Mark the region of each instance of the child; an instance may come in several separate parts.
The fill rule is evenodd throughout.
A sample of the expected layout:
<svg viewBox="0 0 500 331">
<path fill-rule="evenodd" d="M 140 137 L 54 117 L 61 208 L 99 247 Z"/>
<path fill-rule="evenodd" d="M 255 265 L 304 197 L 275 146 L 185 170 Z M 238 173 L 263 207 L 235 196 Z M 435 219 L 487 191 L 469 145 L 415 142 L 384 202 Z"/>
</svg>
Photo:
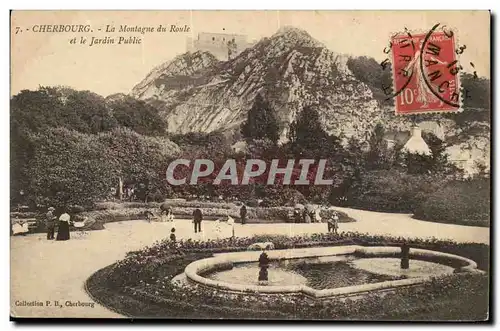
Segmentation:
<svg viewBox="0 0 500 331">
<path fill-rule="evenodd" d="M 175 230 L 176 232 L 175 228 L 172 228 L 171 230 L 170 239 L 174 247 L 175 247 L 176 239 Z"/>
<path fill-rule="evenodd" d="M 184 254 L 179 248 L 180 244 L 179 246 L 176 242 L 175 228 L 172 228 L 171 230 L 170 239 L 171 241 L 170 248 L 176 251 L 174 252 L 179 255 L 184 255 Z"/>
</svg>

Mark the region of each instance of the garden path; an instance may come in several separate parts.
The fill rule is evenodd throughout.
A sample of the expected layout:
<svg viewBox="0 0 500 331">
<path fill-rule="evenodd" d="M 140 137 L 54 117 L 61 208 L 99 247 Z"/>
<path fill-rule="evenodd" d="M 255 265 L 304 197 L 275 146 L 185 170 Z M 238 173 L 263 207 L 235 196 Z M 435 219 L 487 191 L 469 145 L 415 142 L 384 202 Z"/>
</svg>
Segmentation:
<svg viewBox="0 0 500 331">
<path fill-rule="evenodd" d="M 90 232 L 86 237 L 78 238 L 72 232 L 72 240 L 65 242 L 47 241 L 44 234 L 11 237 L 11 315 L 22 317 L 119 317 L 121 316 L 97 304 L 91 307 L 66 306 L 66 302 L 92 302 L 83 288 L 84 282 L 93 272 L 123 258 L 128 251 L 137 250 L 169 236 L 172 224 L 140 221 L 126 221 L 106 224 L 106 230 Z M 470 242 L 489 243 L 489 228 L 470 227 L 464 226 L 418 221 L 405 214 L 392 214 L 371 212 L 344 208 L 338 208 L 359 221 L 352 223 L 340 223 L 340 231 L 356 231 L 374 234 L 384 234 L 407 237 L 436 237 L 442 239 L 451 239 L 461 242 Z M 235 235 L 239 237 L 250 236 L 257 234 L 273 234 L 296 235 L 310 233 L 326 232 L 326 223 L 304 224 L 259 224 L 235 225 Z M 194 237 L 191 221 L 178 219 L 175 223 L 177 238 L 211 239 L 217 237 L 213 227 L 214 222 L 203 222 L 203 232 Z M 43 306 L 24 306 L 22 302 L 43 301 Z M 230 235 L 231 230 L 227 229 L 220 236 L 224 237 Z M 59 301 L 62 307 L 55 307 L 55 301 Z M 52 305 L 45 305 L 47 300 Z"/>
</svg>

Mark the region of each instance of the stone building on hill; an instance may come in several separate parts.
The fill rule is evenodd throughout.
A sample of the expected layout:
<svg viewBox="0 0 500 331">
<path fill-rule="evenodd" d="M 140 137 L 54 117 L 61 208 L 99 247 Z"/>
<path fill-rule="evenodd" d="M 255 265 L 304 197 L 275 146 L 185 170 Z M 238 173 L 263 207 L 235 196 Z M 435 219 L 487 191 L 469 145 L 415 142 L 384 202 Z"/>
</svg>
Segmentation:
<svg viewBox="0 0 500 331">
<path fill-rule="evenodd" d="M 432 155 L 431 151 L 427 144 L 422 137 L 422 130 L 417 126 L 413 126 L 411 129 L 411 135 L 410 137 L 403 147 L 403 151 L 409 152 L 410 153 L 415 154 Z"/>
<path fill-rule="evenodd" d="M 242 52 L 247 48 L 252 46 L 254 44 L 247 41 L 247 36 L 245 35 L 220 33 L 211 33 L 203 32 L 198 34 L 197 38 L 195 39 L 188 37 L 187 42 L 187 51 L 189 52 L 204 51 L 209 52 L 215 56 L 218 59 L 222 61 L 226 61 L 233 58 Z"/>
</svg>

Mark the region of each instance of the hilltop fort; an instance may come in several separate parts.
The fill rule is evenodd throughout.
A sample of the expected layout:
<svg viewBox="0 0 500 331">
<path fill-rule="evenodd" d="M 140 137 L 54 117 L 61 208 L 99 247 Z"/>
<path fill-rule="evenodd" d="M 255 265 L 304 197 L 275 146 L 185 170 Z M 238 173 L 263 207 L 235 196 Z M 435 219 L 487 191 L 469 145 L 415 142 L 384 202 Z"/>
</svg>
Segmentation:
<svg viewBox="0 0 500 331">
<path fill-rule="evenodd" d="M 214 55 L 217 59 L 226 61 L 235 57 L 247 48 L 252 46 L 255 43 L 247 41 L 247 36 L 238 34 L 214 33 L 203 32 L 198 34 L 197 38 L 195 39 L 188 37 L 187 44 L 187 51 L 189 52 L 204 51 L 209 52 Z"/>
</svg>

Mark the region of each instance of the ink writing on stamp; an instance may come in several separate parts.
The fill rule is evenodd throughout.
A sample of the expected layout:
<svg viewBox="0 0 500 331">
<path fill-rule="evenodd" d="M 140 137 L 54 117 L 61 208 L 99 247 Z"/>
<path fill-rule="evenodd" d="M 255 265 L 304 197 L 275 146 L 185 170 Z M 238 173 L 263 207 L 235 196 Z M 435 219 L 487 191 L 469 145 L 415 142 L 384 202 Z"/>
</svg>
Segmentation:
<svg viewBox="0 0 500 331">
<path fill-rule="evenodd" d="M 459 110 L 461 94 L 460 89 L 460 78 L 458 74 L 461 68 L 457 59 L 455 36 L 454 32 L 443 29 L 436 29 L 440 24 L 436 24 L 428 33 L 413 34 L 407 31 L 403 33 L 392 36 L 391 45 L 393 72 L 393 88 L 395 100 L 395 109 L 397 114 L 412 114 L 434 112 L 453 112 Z"/>
</svg>

